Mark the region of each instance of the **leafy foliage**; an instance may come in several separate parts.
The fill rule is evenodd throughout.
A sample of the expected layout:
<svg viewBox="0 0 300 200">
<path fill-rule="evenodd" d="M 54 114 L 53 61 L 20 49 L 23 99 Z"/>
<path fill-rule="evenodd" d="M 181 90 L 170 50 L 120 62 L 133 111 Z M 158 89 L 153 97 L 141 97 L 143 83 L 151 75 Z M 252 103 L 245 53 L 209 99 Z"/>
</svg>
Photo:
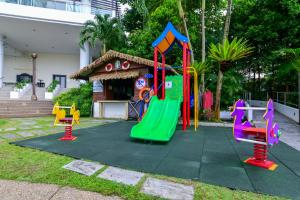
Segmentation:
<svg viewBox="0 0 300 200">
<path fill-rule="evenodd" d="M 250 77 L 245 85 L 247 90 L 251 91 L 253 95 L 261 90 L 278 91 L 287 91 L 296 89 L 296 83 L 289 80 L 297 80 L 297 73 L 288 73 L 282 64 L 287 62 L 272 52 L 288 48 L 300 48 L 300 25 L 299 21 L 300 13 L 300 5 L 298 0 L 280 0 L 275 2 L 271 0 L 258 1 L 254 0 L 235 0 L 234 7 L 232 18 L 232 23 L 230 31 L 231 37 L 242 37 L 248 40 L 255 48 L 253 54 L 240 66 L 241 72 L 248 75 L 244 78 Z M 252 77 L 251 74 L 256 74 L 256 77 Z"/>
<path fill-rule="evenodd" d="M 227 110 L 228 106 L 229 106 L 233 105 L 234 101 L 239 99 L 241 97 L 244 90 L 243 84 L 244 80 L 244 77 L 234 69 L 231 69 L 224 73 L 223 83 L 222 92 L 222 96 L 221 107 L 225 110 Z M 216 69 L 211 69 L 211 70 L 207 72 L 206 84 L 206 88 L 212 91 L 216 91 L 217 79 L 217 75 L 216 73 L 211 71 Z"/>
<path fill-rule="evenodd" d="M 48 85 L 47 91 L 49 92 L 53 92 L 59 83 L 57 80 L 53 80 L 49 86 Z"/>
<path fill-rule="evenodd" d="M 83 116 L 90 116 L 91 114 L 92 98 L 93 92 L 92 87 L 92 83 L 88 82 L 87 83 L 81 84 L 79 88 L 73 88 L 61 94 L 54 98 L 53 102 L 59 102 L 60 105 L 71 106 L 74 102 L 77 108 L 80 110 L 80 115 Z"/>
<path fill-rule="evenodd" d="M 96 15 L 94 20 L 90 20 L 85 23 L 83 28 L 80 33 L 80 46 L 82 47 L 85 42 L 87 42 L 92 46 L 94 47 L 97 43 L 101 43 L 103 52 L 106 52 L 107 50 L 114 49 L 122 48 L 124 46 L 125 42 L 125 35 L 123 31 L 122 27 L 118 19 L 116 18 L 112 18 L 111 19 L 109 15 Z"/>
<path fill-rule="evenodd" d="M 209 50 L 209 57 L 214 60 L 218 62 L 222 65 L 224 63 L 233 62 L 247 56 L 252 52 L 253 48 L 254 47 L 250 47 L 246 40 L 234 38 L 231 43 L 226 39 L 223 44 L 219 43 L 216 45 L 212 43 L 211 44 Z"/>
<path fill-rule="evenodd" d="M 26 84 L 30 83 L 30 81 L 24 80 L 21 81 L 16 83 L 16 84 L 15 88 L 18 89 L 23 89 Z"/>
</svg>

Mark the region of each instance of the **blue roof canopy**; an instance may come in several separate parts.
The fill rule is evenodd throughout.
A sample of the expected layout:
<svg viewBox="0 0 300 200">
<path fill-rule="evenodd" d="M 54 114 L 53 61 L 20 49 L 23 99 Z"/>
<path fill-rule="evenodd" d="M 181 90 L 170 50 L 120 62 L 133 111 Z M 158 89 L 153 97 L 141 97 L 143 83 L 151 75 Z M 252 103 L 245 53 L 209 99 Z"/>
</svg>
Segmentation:
<svg viewBox="0 0 300 200">
<path fill-rule="evenodd" d="M 186 43 L 188 44 L 189 41 L 187 37 L 178 32 L 171 22 L 168 22 L 167 26 L 166 27 L 160 36 L 152 43 L 152 47 L 157 47 L 160 52 L 165 54 L 166 53 L 170 50 L 171 50 L 174 44 L 177 43 L 181 48 L 185 42 Z M 189 46 L 188 47 L 189 49 Z"/>
</svg>

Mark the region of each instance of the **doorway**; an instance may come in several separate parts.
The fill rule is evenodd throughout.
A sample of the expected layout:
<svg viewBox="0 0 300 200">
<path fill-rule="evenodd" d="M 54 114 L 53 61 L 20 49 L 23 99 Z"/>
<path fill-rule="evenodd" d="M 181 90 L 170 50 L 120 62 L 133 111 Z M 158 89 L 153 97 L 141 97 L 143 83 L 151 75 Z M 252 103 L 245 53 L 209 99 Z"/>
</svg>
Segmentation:
<svg viewBox="0 0 300 200">
<path fill-rule="evenodd" d="M 113 100 L 130 100 L 134 95 L 134 83 L 133 79 L 118 79 L 114 80 L 110 80 L 109 87 L 111 87 L 112 97 Z"/>
<path fill-rule="evenodd" d="M 60 75 L 54 74 L 53 76 L 53 80 L 59 81 L 57 82 L 59 83 L 61 88 L 66 88 L 66 75 Z"/>
</svg>

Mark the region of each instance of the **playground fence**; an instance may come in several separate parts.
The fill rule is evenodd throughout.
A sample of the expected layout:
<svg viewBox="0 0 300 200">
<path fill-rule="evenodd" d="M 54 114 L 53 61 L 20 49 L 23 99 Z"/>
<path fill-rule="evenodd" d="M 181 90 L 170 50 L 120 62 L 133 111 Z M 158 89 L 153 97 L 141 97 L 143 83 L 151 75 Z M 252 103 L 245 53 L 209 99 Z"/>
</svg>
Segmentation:
<svg viewBox="0 0 300 200">
<path fill-rule="evenodd" d="M 298 100 L 299 96 L 299 92 L 274 92 L 260 91 L 262 92 L 257 92 L 253 93 L 249 92 L 245 92 L 243 95 L 243 99 L 250 100 L 256 100 L 267 101 L 271 98 L 275 102 L 285 105 L 295 108 L 298 108 L 299 106 Z"/>
</svg>

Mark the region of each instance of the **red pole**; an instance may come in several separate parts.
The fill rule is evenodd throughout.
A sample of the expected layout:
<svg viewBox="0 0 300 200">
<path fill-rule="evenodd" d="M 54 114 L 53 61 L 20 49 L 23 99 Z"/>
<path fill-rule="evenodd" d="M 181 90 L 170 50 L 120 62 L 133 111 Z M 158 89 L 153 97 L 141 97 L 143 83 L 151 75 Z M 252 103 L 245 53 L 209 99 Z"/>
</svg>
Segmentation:
<svg viewBox="0 0 300 200">
<path fill-rule="evenodd" d="M 186 99 L 187 101 L 186 92 L 186 75 L 187 71 L 186 67 L 186 63 L 187 55 L 186 57 L 187 49 L 187 43 L 184 43 L 183 46 L 183 125 L 182 129 L 185 130 L 186 128 L 186 111 L 187 103 Z"/>
<path fill-rule="evenodd" d="M 188 71 L 187 74 L 187 125 L 190 126 L 190 75 Z M 187 55 L 187 67 L 190 67 L 190 54 L 188 50 Z"/>
<path fill-rule="evenodd" d="M 165 97 L 165 56 L 166 55 L 162 54 L 162 98 L 164 101 Z"/>
<path fill-rule="evenodd" d="M 158 59 L 157 54 L 158 50 L 157 47 L 155 47 L 154 52 L 154 95 L 157 95 L 157 71 L 158 61 L 157 61 Z"/>
</svg>

